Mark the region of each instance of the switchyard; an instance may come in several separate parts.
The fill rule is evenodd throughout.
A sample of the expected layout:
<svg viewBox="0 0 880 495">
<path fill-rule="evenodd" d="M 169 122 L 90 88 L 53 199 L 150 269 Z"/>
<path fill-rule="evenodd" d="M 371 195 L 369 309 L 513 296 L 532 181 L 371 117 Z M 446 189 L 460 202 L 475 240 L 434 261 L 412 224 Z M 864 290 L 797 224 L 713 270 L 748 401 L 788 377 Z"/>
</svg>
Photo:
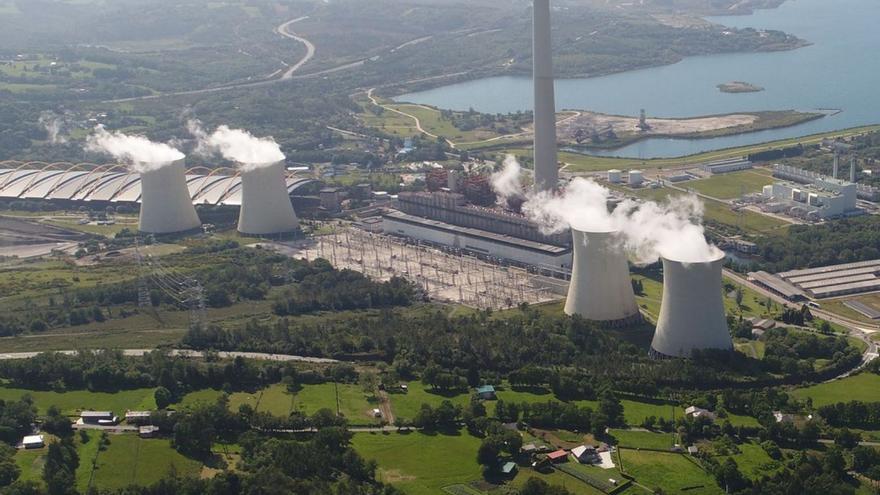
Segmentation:
<svg viewBox="0 0 880 495">
<path fill-rule="evenodd" d="M 387 281 L 396 276 L 406 278 L 421 288 L 430 299 L 461 304 L 478 309 L 506 309 L 523 303 L 534 304 L 556 301 L 563 298 L 569 281 L 552 278 L 520 268 L 505 266 L 499 260 L 481 259 L 453 249 L 439 249 L 415 241 L 363 231 L 352 227 L 341 227 L 334 230 L 332 234 L 316 236 L 308 240 L 294 243 L 278 243 L 270 245 L 281 252 L 299 258 L 310 260 L 321 258 L 328 260 L 335 268 L 356 270 L 377 280 Z"/>
</svg>

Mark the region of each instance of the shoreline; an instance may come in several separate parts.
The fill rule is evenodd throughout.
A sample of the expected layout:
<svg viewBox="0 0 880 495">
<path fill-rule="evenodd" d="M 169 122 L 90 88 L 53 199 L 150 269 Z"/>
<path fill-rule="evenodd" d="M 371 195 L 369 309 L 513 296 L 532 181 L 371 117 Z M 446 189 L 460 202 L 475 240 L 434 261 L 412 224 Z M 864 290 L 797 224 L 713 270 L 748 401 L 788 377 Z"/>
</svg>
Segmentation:
<svg viewBox="0 0 880 495">
<path fill-rule="evenodd" d="M 752 116 L 758 119 L 751 124 L 723 127 L 697 132 L 673 133 L 643 133 L 627 135 L 615 141 L 605 144 L 583 145 L 559 140 L 559 150 L 591 156 L 590 151 L 614 151 L 648 139 L 660 139 L 699 140 L 750 134 L 763 131 L 793 127 L 824 118 L 829 114 L 822 112 L 801 112 L 793 110 L 780 111 L 739 112 L 722 114 L 716 114 L 687 118 L 664 118 L 663 122 L 679 122 L 684 123 L 712 119 L 720 119 L 737 116 Z M 509 141 L 497 140 L 486 146 L 479 146 L 481 142 L 471 143 L 462 148 L 473 152 L 498 150 L 507 147 L 531 143 L 530 131 L 524 131 L 524 133 L 517 135 L 518 139 Z M 618 118 L 630 121 L 638 121 L 637 117 L 633 117 L 566 109 L 561 112 L 581 112 L 601 118 Z M 791 120 L 773 121 L 774 117 L 783 119 L 788 116 Z M 762 126 L 762 119 L 772 119 L 768 122 L 764 120 Z"/>
</svg>

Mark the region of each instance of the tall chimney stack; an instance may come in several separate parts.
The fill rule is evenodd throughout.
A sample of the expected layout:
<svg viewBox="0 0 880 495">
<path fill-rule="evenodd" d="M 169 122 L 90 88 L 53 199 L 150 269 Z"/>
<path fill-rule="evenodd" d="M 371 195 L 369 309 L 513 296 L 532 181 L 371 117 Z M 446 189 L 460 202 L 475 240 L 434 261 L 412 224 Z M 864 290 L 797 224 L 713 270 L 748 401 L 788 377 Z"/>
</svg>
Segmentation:
<svg viewBox="0 0 880 495">
<path fill-rule="evenodd" d="M 555 92 L 552 56 L 551 21 L 550 0 L 534 0 L 533 54 L 534 102 L 534 151 L 535 185 L 537 191 L 551 191 L 556 189 L 558 181 Z"/>
<path fill-rule="evenodd" d="M 839 173 L 839 152 L 835 150 L 834 157 L 833 166 L 832 177 L 837 180 Z"/>
<path fill-rule="evenodd" d="M 855 156 L 851 156 L 850 171 L 850 182 L 855 183 L 857 178 L 857 174 L 856 167 L 857 164 Z"/>
</svg>

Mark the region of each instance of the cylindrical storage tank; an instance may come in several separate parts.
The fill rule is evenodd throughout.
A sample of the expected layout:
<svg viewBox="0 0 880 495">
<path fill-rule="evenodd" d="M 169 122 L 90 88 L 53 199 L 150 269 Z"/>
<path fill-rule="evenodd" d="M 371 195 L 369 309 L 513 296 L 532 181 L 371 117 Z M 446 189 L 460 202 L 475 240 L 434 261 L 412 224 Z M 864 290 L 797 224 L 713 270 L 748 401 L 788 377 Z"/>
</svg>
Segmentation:
<svg viewBox="0 0 880 495">
<path fill-rule="evenodd" d="M 299 223 L 291 202 L 288 191 L 284 166 L 280 162 L 275 164 L 250 168 L 242 172 L 242 199 L 238 227 L 239 232 L 250 235 L 267 235 L 293 232 L 298 229 Z"/>
<path fill-rule="evenodd" d="M 623 326 L 640 320 L 641 316 L 635 298 L 632 284 L 629 274 L 629 265 L 616 232 L 585 232 L 572 229 L 574 250 L 572 276 L 564 311 L 569 315 L 579 315 L 586 319 L 603 323 L 609 326 Z"/>
<path fill-rule="evenodd" d="M 689 358 L 694 350 L 706 350 L 710 349 L 731 350 L 733 345 L 728 327 L 722 292 L 722 270 L 724 257 L 723 253 L 709 262 L 698 262 L 694 263 L 663 259 L 664 275 L 664 289 L 659 319 L 651 347 L 651 354 L 659 357 Z"/>
<path fill-rule="evenodd" d="M 167 165 L 143 166 L 140 176 L 141 180 L 141 203 L 139 223 L 139 230 L 146 233 L 159 234 L 168 234 L 189 231 L 200 227 L 201 223 L 193 204 L 189 192 L 185 174 L 184 160 L 180 160 Z"/>
<path fill-rule="evenodd" d="M 622 171 L 614 169 L 608 171 L 608 182 L 613 184 L 617 184 L 621 183 L 622 179 Z"/>
<path fill-rule="evenodd" d="M 638 170 L 632 170 L 629 174 L 629 186 L 641 186 L 644 181 L 643 172 Z"/>
</svg>

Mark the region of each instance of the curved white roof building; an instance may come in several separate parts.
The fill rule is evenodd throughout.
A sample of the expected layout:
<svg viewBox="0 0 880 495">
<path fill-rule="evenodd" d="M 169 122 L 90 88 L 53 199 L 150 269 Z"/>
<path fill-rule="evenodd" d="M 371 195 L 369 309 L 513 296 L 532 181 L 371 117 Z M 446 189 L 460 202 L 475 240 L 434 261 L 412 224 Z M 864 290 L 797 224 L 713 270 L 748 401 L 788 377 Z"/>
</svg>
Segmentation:
<svg viewBox="0 0 880 495">
<path fill-rule="evenodd" d="M 609 326 L 621 326 L 638 322 L 641 317 L 635 298 L 629 271 L 629 265 L 616 232 L 584 232 L 572 229 L 574 251 L 571 282 L 564 310 L 567 315 L 579 315 L 589 320 L 603 323 Z"/>
<path fill-rule="evenodd" d="M 244 234 L 255 235 L 266 235 L 292 232 L 298 229 L 299 223 L 291 202 L 285 180 L 285 170 L 282 163 L 277 163 L 272 165 L 253 168 L 243 171 L 241 175 L 241 206 L 238 227 L 238 231 Z"/>
<path fill-rule="evenodd" d="M 693 351 L 710 349 L 731 350 L 733 346 L 727 323 L 722 291 L 722 271 L 724 254 L 713 260 L 700 263 L 687 263 L 664 258 L 664 289 L 660 314 L 651 349 L 652 356 L 661 357 L 668 357 L 689 358 Z"/>
<path fill-rule="evenodd" d="M 187 231 L 199 228 L 201 223 L 190 197 L 186 179 L 183 159 L 173 163 L 146 169 L 140 173 L 142 193 L 139 226 L 139 231 L 156 234 L 167 234 Z"/>
<path fill-rule="evenodd" d="M 1 162 L 0 167 L 0 199 L 25 199 L 71 201 L 77 202 L 138 203 L 142 202 L 141 179 L 140 174 L 127 170 L 123 165 L 76 165 L 67 163 L 50 165 L 45 163 Z M 211 170 L 198 167 L 185 173 L 187 189 L 192 203 L 198 205 L 242 206 L 242 179 L 240 175 L 228 169 Z M 314 179 L 306 178 L 286 177 L 281 180 L 290 195 L 308 185 L 317 183 Z"/>
</svg>

